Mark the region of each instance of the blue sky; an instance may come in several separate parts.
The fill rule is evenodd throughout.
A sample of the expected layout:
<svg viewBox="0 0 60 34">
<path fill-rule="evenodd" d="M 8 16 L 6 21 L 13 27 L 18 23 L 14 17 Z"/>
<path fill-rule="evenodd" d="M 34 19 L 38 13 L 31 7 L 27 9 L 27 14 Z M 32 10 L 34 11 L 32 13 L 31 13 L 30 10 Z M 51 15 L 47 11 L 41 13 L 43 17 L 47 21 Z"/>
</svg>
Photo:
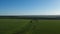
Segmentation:
<svg viewBox="0 0 60 34">
<path fill-rule="evenodd" d="M 0 15 L 60 15 L 60 0 L 0 0 Z"/>
</svg>

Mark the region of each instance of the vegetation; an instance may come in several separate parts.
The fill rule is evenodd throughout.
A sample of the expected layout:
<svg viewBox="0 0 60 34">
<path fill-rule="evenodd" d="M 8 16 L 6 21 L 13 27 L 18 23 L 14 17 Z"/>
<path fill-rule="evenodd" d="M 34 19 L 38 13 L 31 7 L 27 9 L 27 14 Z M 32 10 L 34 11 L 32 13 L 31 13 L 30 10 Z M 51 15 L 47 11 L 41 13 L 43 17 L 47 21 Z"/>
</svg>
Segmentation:
<svg viewBox="0 0 60 34">
<path fill-rule="evenodd" d="M 0 19 L 0 34 L 60 34 L 60 20 L 40 20 L 36 21 L 34 19 L 31 24 L 30 20 L 31 21 L 30 19 Z"/>
</svg>

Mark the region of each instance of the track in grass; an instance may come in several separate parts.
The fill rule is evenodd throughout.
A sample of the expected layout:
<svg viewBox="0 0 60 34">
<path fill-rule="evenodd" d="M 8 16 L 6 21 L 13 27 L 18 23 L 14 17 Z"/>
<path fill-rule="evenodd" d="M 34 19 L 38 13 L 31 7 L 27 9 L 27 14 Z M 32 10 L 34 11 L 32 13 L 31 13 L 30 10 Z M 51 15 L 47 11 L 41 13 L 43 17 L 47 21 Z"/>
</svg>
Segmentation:
<svg viewBox="0 0 60 34">
<path fill-rule="evenodd" d="M 30 20 L 20 19 L 0 19 L 0 34 L 60 34 L 60 20 L 38 20 L 38 22 L 34 21 L 33 20 L 31 24 Z"/>
</svg>

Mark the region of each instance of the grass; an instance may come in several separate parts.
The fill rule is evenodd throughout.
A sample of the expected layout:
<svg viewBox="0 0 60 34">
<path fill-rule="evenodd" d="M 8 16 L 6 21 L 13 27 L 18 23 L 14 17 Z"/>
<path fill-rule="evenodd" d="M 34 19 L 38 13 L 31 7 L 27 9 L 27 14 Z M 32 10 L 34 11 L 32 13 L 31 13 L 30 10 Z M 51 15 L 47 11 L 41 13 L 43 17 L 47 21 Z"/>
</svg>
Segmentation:
<svg viewBox="0 0 60 34">
<path fill-rule="evenodd" d="M 31 23 L 30 24 L 30 20 L 26 19 L 0 19 L 0 34 L 60 34 L 60 20 L 38 20 L 38 22 L 34 21 Z"/>
</svg>

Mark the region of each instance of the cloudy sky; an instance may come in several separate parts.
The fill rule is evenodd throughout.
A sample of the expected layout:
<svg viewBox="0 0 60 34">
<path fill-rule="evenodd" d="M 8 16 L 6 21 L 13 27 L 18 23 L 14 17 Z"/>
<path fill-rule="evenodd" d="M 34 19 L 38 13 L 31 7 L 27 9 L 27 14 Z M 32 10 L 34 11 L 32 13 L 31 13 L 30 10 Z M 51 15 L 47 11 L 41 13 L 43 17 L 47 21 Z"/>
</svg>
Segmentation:
<svg viewBox="0 0 60 34">
<path fill-rule="evenodd" d="M 0 15 L 60 15 L 60 0 L 0 0 Z"/>
</svg>

